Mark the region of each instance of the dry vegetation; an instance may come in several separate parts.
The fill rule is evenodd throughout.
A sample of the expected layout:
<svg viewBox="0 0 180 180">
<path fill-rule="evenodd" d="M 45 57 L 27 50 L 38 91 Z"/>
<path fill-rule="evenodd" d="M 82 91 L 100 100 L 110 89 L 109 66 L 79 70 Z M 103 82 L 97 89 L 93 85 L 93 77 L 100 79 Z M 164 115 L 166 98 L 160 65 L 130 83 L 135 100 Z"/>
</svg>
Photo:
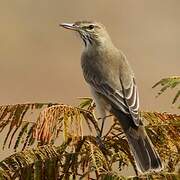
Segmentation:
<svg viewBox="0 0 180 180">
<path fill-rule="evenodd" d="M 140 112 L 141 117 L 147 122 L 145 127 L 149 136 L 163 160 L 165 166 L 163 171 L 159 173 L 151 173 L 143 175 L 138 174 L 134 160 L 132 156 L 126 139 L 119 124 L 114 117 L 109 117 L 114 119 L 112 124 L 104 135 L 100 138 L 96 135 L 100 132 L 97 120 L 94 115 L 95 107 L 91 98 L 84 98 L 78 107 L 74 107 L 56 103 L 45 103 L 25 104 L 9 105 L 0 107 L 0 134 L 9 127 L 3 144 L 3 148 L 12 148 L 16 151 L 19 151 L 0 162 L 0 179 L 5 180 L 11 180 L 15 179 L 26 180 L 48 180 L 71 179 L 160 179 L 179 179 L 180 145 L 180 116 L 175 114 L 152 112 Z M 159 85 L 163 86 L 160 92 L 164 92 L 168 88 L 177 86 L 180 82 L 180 77 L 174 77 L 161 80 L 155 86 Z M 136 177 L 123 177 L 122 172 L 129 167 L 132 167 Z M 177 103 L 180 91 L 178 91 L 172 103 Z M 88 131 L 84 132 L 85 126 Z"/>
</svg>

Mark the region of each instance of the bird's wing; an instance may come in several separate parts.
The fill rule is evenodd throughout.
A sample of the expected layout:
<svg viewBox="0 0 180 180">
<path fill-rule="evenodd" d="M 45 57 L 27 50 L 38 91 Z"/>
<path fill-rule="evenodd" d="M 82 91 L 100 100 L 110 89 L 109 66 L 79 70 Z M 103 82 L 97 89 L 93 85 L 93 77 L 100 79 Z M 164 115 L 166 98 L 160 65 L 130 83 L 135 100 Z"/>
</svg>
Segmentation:
<svg viewBox="0 0 180 180">
<path fill-rule="evenodd" d="M 139 117 L 138 111 L 139 109 L 139 96 L 136 83 L 135 84 L 135 80 L 133 76 L 130 84 L 128 88 L 124 88 L 126 87 L 124 86 L 122 81 L 121 80 L 120 78 L 122 88 L 122 92 L 128 108 L 132 118 L 136 126 L 138 126 L 140 122 Z"/>
<path fill-rule="evenodd" d="M 86 73 L 86 79 L 91 86 L 98 92 L 102 94 L 113 104 L 120 110 L 125 113 L 131 115 L 133 121 L 136 126 L 139 126 L 138 110 L 139 108 L 139 100 L 137 88 L 135 82 L 133 77 L 129 87 L 127 88 L 125 88 L 121 80 L 120 79 L 121 88 L 119 88 L 123 90 L 116 89 L 108 82 L 101 81 L 103 80 L 98 77 L 94 76 L 87 74 Z M 87 75 L 88 75 L 90 76 L 87 77 Z"/>
</svg>

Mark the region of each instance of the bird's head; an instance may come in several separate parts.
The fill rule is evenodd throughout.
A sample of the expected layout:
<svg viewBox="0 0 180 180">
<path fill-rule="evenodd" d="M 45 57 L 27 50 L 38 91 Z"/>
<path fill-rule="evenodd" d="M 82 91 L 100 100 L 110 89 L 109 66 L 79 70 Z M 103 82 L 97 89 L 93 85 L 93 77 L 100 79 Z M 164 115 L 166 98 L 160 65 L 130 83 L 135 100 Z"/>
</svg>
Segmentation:
<svg viewBox="0 0 180 180">
<path fill-rule="evenodd" d="M 95 45 L 99 45 L 103 43 L 107 40 L 108 40 L 109 42 L 110 38 L 105 28 L 101 23 L 85 21 L 77 21 L 79 22 L 71 23 L 63 23 L 59 25 L 67 29 L 73 30 L 79 33 L 81 37 L 85 44 L 85 46 L 87 46 L 91 45 L 91 46 Z"/>
</svg>

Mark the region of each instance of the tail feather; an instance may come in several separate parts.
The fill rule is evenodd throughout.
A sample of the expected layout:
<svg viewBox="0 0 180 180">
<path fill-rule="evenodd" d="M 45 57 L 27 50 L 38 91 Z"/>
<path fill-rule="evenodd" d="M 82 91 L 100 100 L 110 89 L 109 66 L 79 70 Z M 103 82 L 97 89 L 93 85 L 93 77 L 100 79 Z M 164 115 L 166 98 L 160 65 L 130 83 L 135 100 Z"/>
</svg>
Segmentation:
<svg viewBox="0 0 180 180">
<path fill-rule="evenodd" d="M 160 160 L 159 156 L 155 150 L 150 140 L 147 135 L 143 136 L 141 135 L 137 137 L 135 133 L 134 135 L 135 132 L 132 133 L 132 131 L 129 131 L 125 133 L 129 143 L 130 148 L 133 154 L 139 171 L 144 172 L 153 170 L 156 171 L 160 171 L 162 168 L 161 160 Z"/>
<path fill-rule="evenodd" d="M 138 127 L 134 126 L 131 116 L 129 116 L 123 113 L 118 110 L 113 108 L 112 111 L 112 113 L 116 116 L 120 123 L 123 129 L 128 141 L 130 148 L 131 151 L 134 157 L 137 167 L 140 172 L 153 171 L 160 171 L 162 168 L 162 164 L 160 158 L 158 154 L 155 150 L 154 147 L 146 133 L 144 128 L 142 124 Z"/>
</svg>

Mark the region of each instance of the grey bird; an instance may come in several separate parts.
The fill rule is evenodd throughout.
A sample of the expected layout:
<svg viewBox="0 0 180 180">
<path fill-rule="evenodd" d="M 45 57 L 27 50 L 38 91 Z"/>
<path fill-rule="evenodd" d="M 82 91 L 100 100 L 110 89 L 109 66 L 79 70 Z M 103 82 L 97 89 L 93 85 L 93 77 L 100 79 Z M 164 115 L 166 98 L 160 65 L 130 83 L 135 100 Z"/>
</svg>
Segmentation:
<svg viewBox="0 0 180 180">
<path fill-rule="evenodd" d="M 160 159 L 145 131 L 143 124 L 138 112 L 139 108 L 139 97 L 134 75 L 125 55 L 119 50 L 115 47 L 112 41 L 105 28 L 101 23 L 84 21 L 81 21 L 70 24 L 66 23 L 59 24 L 63 27 L 78 32 L 85 45 L 81 58 L 81 64 L 83 72 L 84 77 L 86 81 L 89 85 L 97 107 L 100 113 L 102 118 L 105 119 L 107 112 L 112 113 L 118 120 L 127 138 L 130 148 L 135 160 L 137 167 L 140 172 L 153 171 L 158 171 L 162 169 L 162 164 Z M 102 127 L 103 127 L 104 121 L 103 119 Z"/>
</svg>

